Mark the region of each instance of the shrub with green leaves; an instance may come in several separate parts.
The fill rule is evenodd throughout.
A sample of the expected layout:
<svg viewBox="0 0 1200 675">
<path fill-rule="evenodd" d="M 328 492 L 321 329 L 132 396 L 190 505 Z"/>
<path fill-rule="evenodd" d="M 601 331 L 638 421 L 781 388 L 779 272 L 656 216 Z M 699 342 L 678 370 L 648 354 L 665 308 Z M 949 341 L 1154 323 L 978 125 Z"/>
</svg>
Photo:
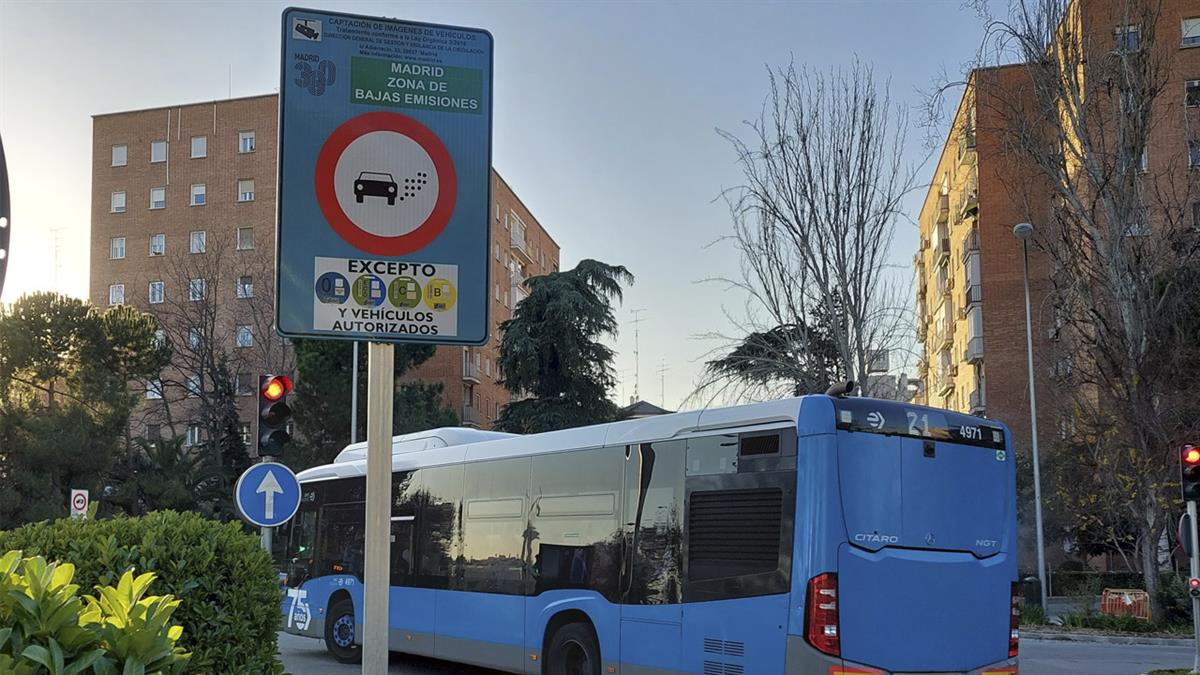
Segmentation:
<svg viewBox="0 0 1200 675">
<path fill-rule="evenodd" d="M 256 537 L 245 532 L 240 524 L 209 520 L 197 514 L 162 511 L 135 518 L 120 517 L 100 520 L 61 520 L 37 523 L 0 533 L 0 551 L 12 549 L 75 565 L 75 582 L 84 587 L 114 584 L 127 569 L 156 573 L 155 592 L 168 593 L 182 601 L 173 616 L 184 628 L 178 645 L 192 654 L 186 672 L 205 673 L 283 673 L 277 657 L 277 633 L 280 623 L 281 589 L 270 556 L 262 550 Z"/>
<path fill-rule="evenodd" d="M 100 675 L 124 673 L 173 674 L 183 672 L 188 656 L 177 644 L 183 628 L 172 623 L 172 616 L 181 603 L 170 596 L 144 596 L 155 576 L 149 572 L 136 577 L 132 570 L 126 571 L 116 586 L 96 586 L 98 596 L 78 596 L 79 585 L 72 583 L 76 568 L 69 563 L 49 563 L 41 557 L 22 558 L 20 551 L 10 551 L 0 559 L 0 672 L 18 675 L 76 675 L 90 672 Z"/>
</svg>

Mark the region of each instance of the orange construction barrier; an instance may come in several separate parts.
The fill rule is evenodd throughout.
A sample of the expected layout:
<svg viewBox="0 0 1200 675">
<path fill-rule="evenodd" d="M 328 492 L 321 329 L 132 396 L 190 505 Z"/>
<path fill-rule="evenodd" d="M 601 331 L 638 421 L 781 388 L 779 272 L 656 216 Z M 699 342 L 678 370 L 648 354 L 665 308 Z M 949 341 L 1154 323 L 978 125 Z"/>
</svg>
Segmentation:
<svg viewBox="0 0 1200 675">
<path fill-rule="evenodd" d="M 1149 621 L 1151 617 L 1150 598 L 1146 591 L 1139 589 L 1105 589 L 1102 593 L 1100 612 L 1104 614 L 1120 616 L 1132 616 Z"/>
</svg>

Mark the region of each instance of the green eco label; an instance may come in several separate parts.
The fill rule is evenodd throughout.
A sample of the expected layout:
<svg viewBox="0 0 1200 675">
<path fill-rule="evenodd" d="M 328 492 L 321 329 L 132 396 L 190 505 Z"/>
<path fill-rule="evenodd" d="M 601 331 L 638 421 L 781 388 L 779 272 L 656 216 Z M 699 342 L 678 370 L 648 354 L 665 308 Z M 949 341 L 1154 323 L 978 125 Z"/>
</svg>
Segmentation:
<svg viewBox="0 0 1200 675">
<path fill-rule="evenodd" d="M 388 293 L 390 301 L 395 307 L 409 309 L 414 308 L 420 303 L 422 296 L 422 290 L 418 281 L 412 277 L 402 276 L 393 280 L 389 286 Z"/>
<path fill-rule="evenodd" d="M 476 69 L 412 63 L 355 56 L 351 58 L 351 102 L 355 103 L 415 109 L 482 114 L 483 77 L 482 70 Z"/>
</svg>

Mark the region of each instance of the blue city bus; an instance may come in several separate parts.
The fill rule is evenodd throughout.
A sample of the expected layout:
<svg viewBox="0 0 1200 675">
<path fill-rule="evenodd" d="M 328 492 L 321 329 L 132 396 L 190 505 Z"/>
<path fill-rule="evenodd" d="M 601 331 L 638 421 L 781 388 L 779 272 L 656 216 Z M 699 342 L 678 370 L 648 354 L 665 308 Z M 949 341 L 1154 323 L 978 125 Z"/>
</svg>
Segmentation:
<svg viewBox="0 0 1200 675">
<path fill-rule="evenodd" d="M 814 395 L 759 404 L 677 413 L 535 435 L 514 435 L 466 429 L 441 429 L 394 438 L 389 649 L 517 673 L 659 675 L 674 674 L 1017 673 L 1015 470 L 1008 430 L 996 421 L 892 401 Z M 356 661 L 363 600 L 365 445 L 344 449 L 333 463 L 303 471 L 301 511 L 281 533 L 288 549 L 283 623 L 287 632 L 324 639 L 334 658 Z"/>
</svg>

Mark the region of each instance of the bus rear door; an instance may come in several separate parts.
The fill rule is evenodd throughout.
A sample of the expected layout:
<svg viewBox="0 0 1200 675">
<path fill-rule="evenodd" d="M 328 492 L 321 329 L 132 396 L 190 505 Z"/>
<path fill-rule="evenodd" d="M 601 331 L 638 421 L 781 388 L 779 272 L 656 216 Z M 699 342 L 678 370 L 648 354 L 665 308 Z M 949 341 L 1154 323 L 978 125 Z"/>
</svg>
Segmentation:
<svg viewBox="0 0 1200 675">
<path fill-rule="evenodd" d="M 1007 550 L 1013 537 L 1013 458 L 1005 450 L 931 439 L 839 430 L 839 482 L 848 540 L 840 549 L 838 565 L 838 600 L 842 659 L 896 672 L 929 671 L 965 672 L 1008 659 L 1011 585 L 1015 575 L 1015 551 Z"/>
</svg>

